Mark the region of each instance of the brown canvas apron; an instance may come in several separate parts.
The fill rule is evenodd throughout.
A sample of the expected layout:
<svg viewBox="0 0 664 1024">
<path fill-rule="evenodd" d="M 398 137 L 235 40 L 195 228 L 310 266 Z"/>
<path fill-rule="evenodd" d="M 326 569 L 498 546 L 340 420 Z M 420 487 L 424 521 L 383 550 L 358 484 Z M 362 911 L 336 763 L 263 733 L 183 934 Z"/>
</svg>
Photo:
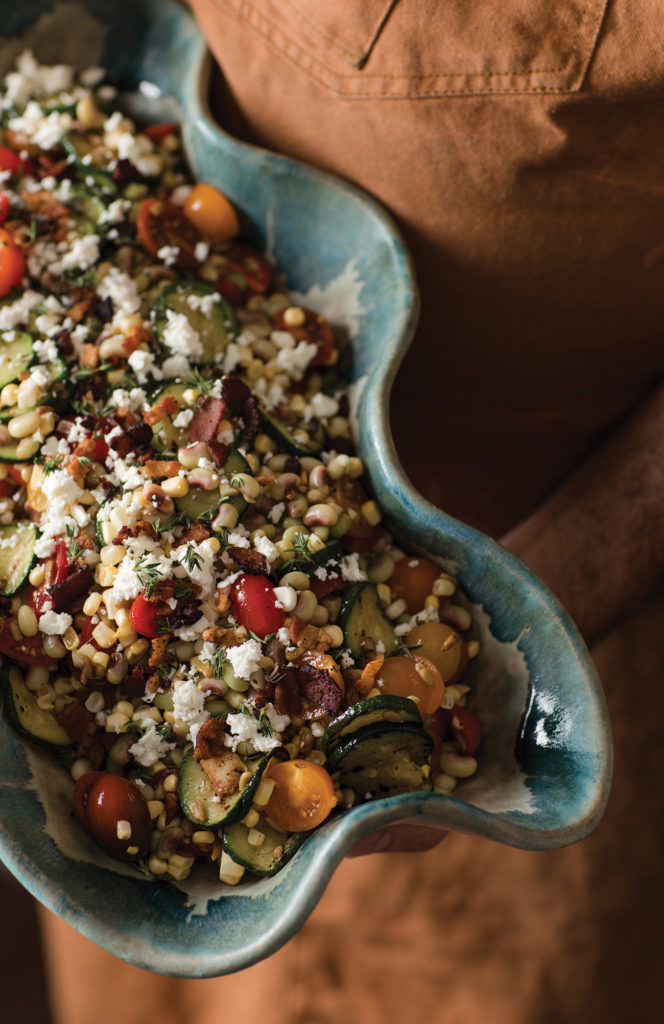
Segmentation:
<svg viewBox="0 0 664 1024">
<path fill-rule="evenodd" d="M 334 171 L 374 192 L 395 214 L 413 251 L 423 294 L 421 329 L 397 382 L 392 412 L 397 447 L 415 484 L 443 508 L 498 536 L 528 512 L 637 404 L 662 375 L 664 315 L 664 6 L 652 0 L 438 0 L 193 0 L 192 4 L 224 72 L 215 94 L 224 125 L 242 137 Z M 615 783 L 608 812 L 594 837 L 568 850 L 535 855 L 456 835 L 428 854 L 376 856 L 344 862 L 304 930 L 272 959 L 236 976 L 205 982 L 179 982 L 147 975 L 99 952 L 52 917 L 46 919 L 60 1024 L 126 1024 L 262 1020 L 262 1024 L 321 1024 L 341 1020 L 378 1024 L 406 1019 L 461 1024 L 548 1024 L 651 1019 L 660 999 L 662 895 L 662 747 L 656 712 L 664 665 L 663 601 L 654 600 L 595 648 L 612 713 L 617 747 Z"/>
</svg>

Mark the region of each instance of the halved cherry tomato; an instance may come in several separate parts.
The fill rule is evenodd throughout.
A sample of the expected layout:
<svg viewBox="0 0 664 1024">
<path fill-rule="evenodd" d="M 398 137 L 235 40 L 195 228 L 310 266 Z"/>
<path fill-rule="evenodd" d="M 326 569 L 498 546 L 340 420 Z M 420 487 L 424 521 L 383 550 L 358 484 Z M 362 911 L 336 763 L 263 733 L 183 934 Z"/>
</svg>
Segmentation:
<svg viewBox="0 0 664 1024">
<path fill-rule="evenodd" d="M 329 574 L 325 580 L 312 578 L 310 584 L 310 588 L 319 601 L 323 598 L 331 594 L 340 589 L 344 586 L 344 581 L 342 576 L 333 574 Z"/>
<path fill-rule="evenodd" d="M 238 235 L 240 231 L 240 224 L 237 214 L 233 205 L 225 195 L 213 186 L 205 183 L 198 183 L 190 191 L 183 205 L 184 214 L 205 238 L 215 242 L 228 241 Z"/>
<path fill-rule="evenodd" d="M 0 171 L 8 171 L 13 175 L 24 172 L 25 168 L 25 163 L 21 157 L 13 150 L 4 146 L 0 146 Z"/>
<path fill-rule="evenodd" d="M 404 556 L 396 562 L 394 570 L 388 581 L 393 600 L 403 599 L 406 603 L 406 609 L 409 615 L 413 615 L 422 610 L 426 597 L 432 594 L 432 586 L 442 573 L 440 567 L 431 562 L 418 557 Z"/>
<path fill-rule="evenodd" d="M 269 769 L 268 778 L 274 782 L 274 788 L 265 809 L 267 815 L 277 828 L 287 832 L 301 832 L 313 829 L 327 818 L 336 804 L 334 784 L 328 772 L 321 766 L 303 758 L 275 764 Z"/>
<path fill-rule="evenodd" d="M 289 326 L 284 318 L 285 310 L 279 312 L 273 319 L 273 324 L 276 330 L 288 331 L 298 341 L 303 341 L 317 345 L 318 351 L 310 361 L 309 366 L 330 365 L 335 362 L 336 354 L 333 331 L 326 318 L 310 309 L 302 307 L 305 314 L 305 318 L 303 324 L 297 327 Z"/>
<path fill-rule="evenodd" d="M 9 213 L 10 207 L 10 203 L 9 198 L 6 193 L 2 192 L 0 195 L 0 225 L 4 224 L 6 220 Z"/>
<path fill-rule="evenodd" d="M 232 305 L 244 305 L 250 297 L 264 293 L 268 288 L 272 279 L 272 267 L 264 255 L 246 244 L 234 242 L 222 251 L 224 264 L 218 278 L 213 285 Z"/>
<path fill-rule="evenodd" d="M 42 648 L 42 638 L 40 633 L 33 637 L 23 637 L 17 642 L 14 637 L 11 627 L 18 619 L 14 616 L 6 620 L 0 636 L 0 652 L 12 659 L 25 664 L 34 665 L 53 665 L 54 663 L 44 652 Z"/>
<path fill-rule="evenodd" d="M 383 692 L 392 695 L 416 698 L 418 704 L 418 708 L 423 718 L 433 714 L 441 705 L 445 691 L 445 685 L 440 673 L 434 663 L 418 654 L 412 656 L 400 655 L 386 658 L 374 679 L 374 685 Z"/>
<path fill-rule="evenodd" d="M 15 465 L 11 464 L 7 466 L 8 474 L 14 482 L 15 481 L 19 486 L 25 486 L 25 482 L 21 473 L 26 469 L 25 464 L 19 464 Z"/>
<path fill-rule="evenodd" d="M 278 607 L 274 588 L 266 576 L 243 574 L 232 585 L 230 596 L 234 617 L 238 623 L 262 638 L 279 630 L 284 625 L 285 615 L 283 609 Z"/>
<path fill-rule="evenodd" d="M 472 756 L 478 749 L 481 739 L 481 726 L 475 714 L 466 707 L 455 707 L 448 711 L 449 726 L 460 754 Z"/>
<path fill-rule="evenodd" d="M 141 133 L 145 135 L 156 145 L 160 143 L 165 138 L 170 135 L 176 135 L 179 131 L 179 125 L 174 122 L 165 122 L 167 123 L 153 124 L 143 128 Z"/>
<path fill-rule="evenodd" d="M 0 497 L 6 497 L 14 492 L 17 486 L 13 480 L 5 479 L 0 480 Z"/>
<path fill-rule="evenodd" d="M 75 809 L 82 823 L 104 849 L 117 859 L 133 861 L 145 856 L 150 847 L 151 822 L 147 803 L 136 785 L 129 780 L 109 773 L 95 771 L 82 776 L 76 784 L 74 797 Z"/>
<path fill-rule="evenodd" d="M 131 624 L 138 633 L 146 637 L 151 638 L 158 636 L 160 631 L 157 620 L 160 616 L 159 608 L 157 603 L 150 600 L 146 597 L 145 592 L 141 592 L 133 602 L 129 612 L 129 616 Z"/>
<path fill-rule="evenodd" d="M 445 623 L 429 622 L 412 628 L 407 635 L 406 642 L 410 645 L 417 644 L 419 653 L 433 662 L 440 672 L 446 684 L 453 683 L 463 675 L 468 662 L 467 644 L 461 634 Z"/>
<path fill-rule="evenodd" d="M 0 298 L 6 297 L 12 289 L 20 284 L 25 270 L 25 261 L 21 250 L 16 243 L 12 235 L 5 229 L 0 226 Z"/>
<path fill-rule="evenodd" d="M 55 553 L 45 562 L 45 574 L 43 583 L 29 593 L 29 602 L 39 616 L 47 607 L 51 607 L 51 601 L 49 589 L 53 584 L 60 583 L 68 576 L 70 568 L 70 561 L 67 544 L 61 537 L 55 541 Z"/>
<path fill-rule="evenodd" d="M 196 246 L 201 240 L 201 235 L 191 222 L 186 218 L 181 208 L 168 200 L 155 198 L 149 198 L 142 201 L 138 209 L 137 220 L 137 229 L 140 241 L 151 254 L 156 256 L 163 246 L 175 246 L 178 250 L 177 265 L 186 269 L 195 269 L 199 264 L 194 252 Z"/>
</svg>

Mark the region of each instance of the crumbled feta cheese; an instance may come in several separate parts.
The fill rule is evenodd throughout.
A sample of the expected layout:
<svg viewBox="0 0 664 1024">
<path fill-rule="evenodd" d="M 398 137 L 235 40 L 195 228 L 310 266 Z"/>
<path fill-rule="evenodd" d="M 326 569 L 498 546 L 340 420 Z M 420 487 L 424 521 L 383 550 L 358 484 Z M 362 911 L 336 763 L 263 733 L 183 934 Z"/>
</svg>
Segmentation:
<svg viewBox="0 0 664 1024">
<path fill-rule="evenodd" d="M 284 502 L 279 502 L 272 506 L 272 507 L 268 513 L 268 518 L 273 524 L 277 524 L 281 519 L 285 513 L 286 507 Z"/>
<path fill-rule="evenodd" d="M 40 616 L 39 621 L 39 631 L 47 635 L 51 635 L 62 636 L 66 630 L 72 623 L 72 616 L 64 612 L 59 614 L 53 611 L 47 611 Z"/>
<path fill-rule="evenodd" d="M 226 651 L 226 657 L 231 664 L 236 677 L 240 679 L 249 680 L 251 676 L 260 666 L 260 662 L 263 656 L 261 644 L 257 640 L 250 639 L 242 644 L 232 647 L 228 647 Z"/>
<path fill-rule="evenodd" d="M 332 418 L 338 413 L 339 407 L 339 402 L 334 398 L 321 393 L 316 393 L 311 399 L 304 411 L 304 419 L 306 423 L 313 418 Z"/>
<path fill-rule="evenodd" d="M 352 668 L 355 664 L 355 660 L 351 653 L 349 649 L 343 649 L 339 657 L 339 661 L 341 668 L 345 670 Z"/>
<path fill-rule="evenodd" d="M 5 79 L 5 97 L 10 103 L 19 108 L 24 107 L 30 98 L 51 95 L 70 88 L 73 80 L 73 68 L 65 65 L 55 65 L 49 66 L 39 64 L 30 50 L 26 50 L 16 58 L 16 70 L 8 73 Z"/>
<path fill-rule="evenodd" d="M 428 622 L 439 622 L 439 613 L 435 608 L 428 606 L 410 618 L 410 622 L 401 624 L 395 626 L 394 630 L 397 635 L 405 635 L 416 626 Z"/>
<path fill-rule="evenodd" d="M 139 387 L 128 390 L 118 388 L 112 391 L 107 401 L 108 405 L 115 408 L 126 408 L 133 412 L 141 411 L 147 406 L 147 396 L 145 390 Z"/>
<path fill-rule="evenodd" d="M 162 379 L 163 374 L 160 368 L 156 365 L 155 356 L 151 353 L 141 349 L 137 349 L 128 356 L 128 363 L 134 373 L 139 384 L 147 383 L 150 377 L 156 380 Z"/>
<path fill-rule="evenodd" d="M 191 369 L 188 359 L 185 354 L 178 354 L 169 357 L 162 363 L 161 374 L 164 379 L 177 379 L 175 378 L 185 379 L 190 375 Z"/>
<path fill-rule="evenodd" d="M 143 736 L 129 748 L 129 753 L 137 763 L 145 767 L 151 767 L 176 745 L 174 742 L 169 742 L 161 737 L 157 731 L 156 723 L 148 721 L 147 728 Z"/>
<path fill-rule="evenodd" d="M 111 300 L 115 311 L 120 311 L 127 314 L 136 313 L 140 307 L 140 299 L 136 284 L 130 276 L 116 267 L 112 267 L 97 287 L 97 294 L 103 299 L 107 298 Z"/>
<path fill-rule="evenodd" d="M 366 573 L 361 568 L 359 564 L 359 554 L 354 552 L 343 557 L 341 564 L 341 574 L 343 579 L 352 582 L 356 582 L 363 581 L 367 579 Z"/>
<path fill-rule="evenodd" d="M 166 313 L 167 322 L 163 330 L 163 340 L 168 349 L 175 354 L 182 354 L 191 357 L 201 357 L 203 353 L 203 346 L 198 333 L 192 326 L 185 314 L 168 309 Z"/>
<path fill-rule="evenodd" d="M 184 408 L 178 412 L 178 413 L 172 420 L 174 428 L 184 428 L 188 427 L 194 415 L 194 410 L 190 408 Z"/>
<path fill-rule="evenodd" d="M 43 301 L 44 295 L 27 288 L 20 297 L 14 302 L 0 306 L 0 330 L 7 331 L 27 324 L 31 311 Z"/>
<path fill-rule="evenodd" d="M 52 149 L 59 144 L 63 136 L 69 132 L 73 123 L 73 119 L 69 113 L 54 111 L 48 114 L 44 113 L 39 103 L 31 100 L 26 106 L 21 116 L 10 118 L 8 124 L 10 129 L 23 139 L 47 151 Z"/>
<path fill-rule="evenodd" d="M 194 742 L 199 729 L 210 716 L 209 712 L 204 709 L 205 696 L 192 680 L 184 680 L 173 684 L 173 703 L 174 725 L 187 728 L 187 738 Z"/>
<path fill-rule="evenodd" d="M 60 265 L 61 269 L 66 269 L 75 268 L 86 269 L 95 264 L 99 257 L 99 237 L 93 234 L 88 234 L 71 240 L 67 251 L 62 258 Z"/>
<path fill-rule="evenodd" d="M 157 252 L 157 257 L 167 265 L 171 266 L 176 264 L 180 251 L 179 247 L 171 245 L 163 245 Z"/>
<path fill-rule="evenodd" d="M 268 537 L 259 535 L 254 538 L 253 544 L 256 550 L 265 556 L 269 567 L 281 557 L 279 550 L 273 542 Z"/>
<path fill-rule="evenodd" d="M 242 713 L 227 715 L 226 722 L 231 734 L 225 740 L 227 746 L 235 750 L 240 742 L 249 742 L 258 752 L 267 752 L 280 745 L 281 741 L 279 735 L 290 723 L 290 718 L 285 715 L 279 715 L 272 704 L 267 703 L 263 710 L 273 731 L 271 735 L 265 735 L 261 730 L 259 721 L 251 716 Z"/>
</svg>

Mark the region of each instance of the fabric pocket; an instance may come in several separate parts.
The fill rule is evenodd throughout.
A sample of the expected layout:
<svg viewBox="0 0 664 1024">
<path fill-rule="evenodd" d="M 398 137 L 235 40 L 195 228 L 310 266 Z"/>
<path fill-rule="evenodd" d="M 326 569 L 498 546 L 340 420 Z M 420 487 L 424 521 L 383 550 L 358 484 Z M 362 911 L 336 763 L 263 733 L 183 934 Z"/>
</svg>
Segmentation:
<svg viewBox="0 0 664 1024">
<path fill-rule="evenodd" d="M 596 45 L 609 0 L 375 0 L 218 0 L 221 6 L 230 9 L 295 64 L 331 91 L 347 98 L 402 98 L 505 93 L 569 92 L 580 89 Z"/>
</svg>

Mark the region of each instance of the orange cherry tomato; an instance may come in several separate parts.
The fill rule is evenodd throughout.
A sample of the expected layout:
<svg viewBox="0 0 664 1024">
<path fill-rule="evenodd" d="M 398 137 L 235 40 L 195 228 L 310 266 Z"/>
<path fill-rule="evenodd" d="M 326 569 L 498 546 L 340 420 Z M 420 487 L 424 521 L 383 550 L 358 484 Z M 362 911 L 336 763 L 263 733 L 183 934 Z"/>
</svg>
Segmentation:
<svg viewBox="0 0 664 1024">
<path fill-rule="evenodd" d="M 303 308 L 304 318 L 302 324 L 297 326 L 290 326 L 285 318 L 285 310 L 279 311 L 272 320 L 275 329 L 289 332 L 298 341 L 303 341 L 317 345 L 318 351 L 312 358 L 309 364 L 309 368 L 320 365 L 330 365 L 336 361 L 336 352 L 333 331 L 328 321 L 321 315 L 307 308 Z"/>
<path fill-rule="evenodd" d="M 185 215 L 204 237 L 214 242 L 227 241 L 237 236 L 240 231 L 240 223 L 234 207 L 228 198 L 221 192 L 213 186 L 205 183 L 198 183 L 192 188 L 183 205 L 183 211 Z"/>
<path fill-rule="evenodd" d="M 21 250 L 10 233 L 0 226 L 0 298 L 6 297 L 14 287 L 19 285 L 25 271 L 25 261 Z"/>
<path fill-rule="evenodd" d="M 429 659 L 436 665 L 446 684 L 454 683 L 463 675 L 468 662 L 467 643 L 459 633 L 446 623 L 429 622 L 412 628 L 407 635 L 406 640 L 408 645 L 418 644 L 418 653 Z"/>
<path fill-rule="evenodd" d="M 164 123 L 153 124 L 148 126 L 142 130 L 142 134 L 146 135 L 152 142 L 153 144 L 157 145 L 170 135 L 176 135 L 179 131 L 179 125 L 175 122 L 168 122 Z"/>
<path fill-rule="evenodd" d="M 266 814 L 277 828 L 287 832 L 299 832 L 311 830 L 323 822 L 328 816 L 336 804 L 336 799 L 333 781 L 326 770 L 314 762 L 302 759 L 277 763 L 270 768 L 268 777 L 274 782 L 274 787 L 266 808 Z"/>
<path fill-rule="evenodd" d="M 150 847 L 151 821 L 147 804 L 138 787 L 128 779 L 105 772 L 93 771 L 82 776 L 75 785 L 74 804 L 76 812 L 83 825 L 88 829 L 99 845 L 117 859 L 128 861 L 136 860 L 146 855 Z"/>
<path fill-rule="evenodd" d="M 413 615 L 422 610 L 426 597 L 432 594 L 432 588 L 434 583 L 442 573 L 440 567 L 426 560 L 416 557 L 405 556 L 398 560 L 391 576 L 387 582 L 390 587 L 393 600 L 402 599 L 406 602 L 406 607 L 409 614 Z"/>
<path fill-rule="evenodd" d="M 434 663 L 418 654 L 411 656 L 399 655 L 386 658 L 375 677 L 374 685 L 384 693 L 399 696 L 415 698 L 418 703 L 418 708 L 423 718 L 433 715 L 441 705 L 445 691 L 445 685 L 441 675 Z"/>
</svg>

